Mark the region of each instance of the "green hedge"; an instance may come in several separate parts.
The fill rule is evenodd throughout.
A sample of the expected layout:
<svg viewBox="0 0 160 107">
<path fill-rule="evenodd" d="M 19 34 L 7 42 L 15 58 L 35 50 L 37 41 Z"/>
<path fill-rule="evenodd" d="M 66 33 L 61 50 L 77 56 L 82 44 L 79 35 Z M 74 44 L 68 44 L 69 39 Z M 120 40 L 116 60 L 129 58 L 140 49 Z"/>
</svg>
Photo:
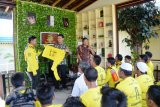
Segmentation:
<svg viewBox="0 0 160 107">
<path fill-rule="evenodd" d="M 71 11 L 67 10 L 63 10 L 58 8 L 53 8 L 49 6 L 37 4 L 36 3 L 21 1 L 18 0 L 17 3 L 15 11 L 14 19 L 16 26 L 14 27 L 15 35 L 14 33 L 15 38 L 16 52 L 16 70 L 19 71 L 24 71 L 26 67 L 26 64 L 24 60 L 24 51 L 27 44 L 28 37 L 31 35 L 33 35 L 37 37 L 38 39 L 38 44 L 37 49 L 42 49 L 42 46 L 40 46 L 40 32 L 58 32 L 64 34 L 65 38 L 65 42 L 74 54 L 75 53 L 76 47 L 76 34 L 75 25 L 76 27 L 75 20 L 75 13 Z M 34 25 L 29 25 L 26 20 L 28 12 L 32 12 L 36 14 L 36 24 Z M 47 15 L 51 15 L 54 16 L 55 20 L 55 22 L 54 27 L 48 26 L 47 23 Z M 45 66 L 45 59 L 41 57 L 40 58 L 40 70 L 46 69 Z M 63 17 L 66 18 L 68 18 L 69 22 L 69 27 L 65 28 L 64 26 L 63 28 L 63 23 L 62 19 Z"/>
</svg>

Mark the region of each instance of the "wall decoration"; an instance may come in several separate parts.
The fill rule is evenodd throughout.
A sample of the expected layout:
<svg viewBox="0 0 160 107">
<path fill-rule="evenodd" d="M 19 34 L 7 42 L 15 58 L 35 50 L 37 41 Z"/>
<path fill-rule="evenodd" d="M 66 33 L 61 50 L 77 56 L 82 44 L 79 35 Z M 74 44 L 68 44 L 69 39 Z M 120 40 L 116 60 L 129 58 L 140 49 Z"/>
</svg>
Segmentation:
<svg viewBox="0 0 160 107">
<path fill-rule="evenodd" d="M 105 48 L 101 48 L 102 57 L 105 57 Z"/>
<path fill-rule="evenodd" d="M 103 11 L 104 10 L 100 10 L 100 17 L 103 17 L 104 16 Z"/>
<path fill-rule="evenodd" d="M 106 23 L 106 26 L 112 26 L 114 24 L 112 23 Z"/>
<path fill-rule="evenodd" d="M 102 21 L 100 22 L 99 23 L 99 27 L 103 27 L 103 21 Z"/>
<path fill-rule="evenodd" d="M 40 41 L 41 45 L 48 44 L 48 45 L 52 45 L 56 43 L 57 43 L 57 37 L 58 33 L 54 32 L 41 32 L 40 35 Z"/>
<path fill-rule="evenodd" d="M 108 30 L 108 37 L 112 37 L 113 35 L 113 31 L 112 30 Z"/>
<path fill-rule="evenodd" d="M 109 40 L 109 47 L 112 47 L 112 42 L 113 41 Z"/>
<path fill-rule="evenodd" d="M 74 12 L 67 10 L 62 10 L 58 8 L 53 8 L 49 6 L 36 3 L 18 0 L 17 0 L 16 4 L 16 8 L 14 10 L 14 36 L 16 43 L 15 42 L 16 51 L 15 49 L 16 55 L 16 71 L 25 71 L 26 67 L 26 63 L 24 60 L 24 50 L 27 45 L 28 41 L 28 37 L 31 35 L 36 36 L 38 41 L 37 40 L 38 44 L 36 47 L 37 51 L 38 49 L 43 50 L 43 46 L 40 45 L 40 32 L 58 32 L 64 35 L 65 39 L 64 40 L 65 43 L 74 54 L 73 55 L 77 54 L 76 53 L 76 42 L 77 44 L 76 37 L 76 29 L 75 12 Z M 36 24 L 33 26 L 29 25 L 31 24 L 26 24 L 26 19 L 28 15 L 28 12 L 32 12 L 36 14 Z M 39 64 L 41 65 L 39 69 L 40 72 L 45 72 L 47 67 L 46 68 L 45 58 L 44 58 L 40 56 L 39 59 Z M 47 18 L 46 20 L 47 15 L 55 16 L 54 17 L 54 27 L 52 26 L 48 26 L 47 23 Z M 67 17 L 69 20 L 69 25 L 67 29 L 64 28 L 62 19 L 63 17 Z M 77 61 L 73 61 L 74 63 Z"/>
<path fill-rule="evenodd" d="M 28 12 L 27 18 L 27 22 L 32 25 L 36 23 L 36 14 L 32 12 Z"/>
<path fill-rule="evenodd" d="M 48 15 L 47 18 L 47 25 L 50 26 L 54 26 L 54 16 Z"/>
<path fill-rule="evenodd" d="M 69 22 L 68 18 L 63 18 L 63 23 L 64 27 L 68 27 L 69 26 Z"/>
</svg>

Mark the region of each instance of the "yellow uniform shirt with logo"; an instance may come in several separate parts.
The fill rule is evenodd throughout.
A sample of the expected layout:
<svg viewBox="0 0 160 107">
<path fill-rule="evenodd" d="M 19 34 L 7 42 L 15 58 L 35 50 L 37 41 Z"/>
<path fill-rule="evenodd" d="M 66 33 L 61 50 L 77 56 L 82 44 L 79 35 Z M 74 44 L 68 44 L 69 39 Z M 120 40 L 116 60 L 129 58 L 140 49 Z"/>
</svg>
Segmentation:
<svg viewBox="0 0 160 107">
<path fill-rule="evenodd" d="M 29 44 L 28 45 L 24 52 L 25 61 L 27 62 L 27 70 L 28 72 L 32 72 L 34 74 L 32 75 L 37 75 L 37 71 L 39 67 L 38 64 L 38 54 L 35 49 L 33 45 Z"/>
<path fill-rule="evenodd" d="M 147 107 L 146 100 L 146 94 L 149 87 L 150 86 L 154 84 L 153 79 L 149 76 L 145 74 L 143 75 L 142 75 L 136 78 L 136 79 L 138 82 L 141 88 L 142 94 L 142 107 Z"/>
<path fill-rule="evenodd" d="M 116 88 L 120 90 L 125 93 L 125 94 L 127 97 L 127 107 L 142 107 L 142 94 L 141 89 L 137 80 L 136 80 L 132 77 L 128 77 L 122 81 L 118 84 Z"/>
<path fill-rule="evenodd" d="M 155 79 L 154 78 L 153 71 L 148 67 L 147 75 L 149 75 L 154 81 Z"/>
<path fill-rule="evenodd" d="M 108 83 L 109 87 L 110 87 L 114 88 L 116 83 L 118 82 L 115 83 L 112 77 L 111 72 L 112 69 L 115 70 L 116 73 L 119 78 L 118 73 L 118 69 L 114 66 L 107 68 L 106 75 L 106 82 Z"/>
<path fill-rule="evenodd" d="M 98 73 L 98 77 L 97 80 L 98 86 L 104 86 L 106 83 L 106 75 L 105 71 L 102 67 L 98 66 L 94 68 L 96 69 Z"/>
<path fill-rule="evenodd" d="M 102 96 L 100 92 L 100 88 L 98 86 L 97 88 L 93 88 L 88 90 L 83 94 L 80 96 L 82 103 L 87 107 L 101 107 L 101 98 Z"/>
</svg>

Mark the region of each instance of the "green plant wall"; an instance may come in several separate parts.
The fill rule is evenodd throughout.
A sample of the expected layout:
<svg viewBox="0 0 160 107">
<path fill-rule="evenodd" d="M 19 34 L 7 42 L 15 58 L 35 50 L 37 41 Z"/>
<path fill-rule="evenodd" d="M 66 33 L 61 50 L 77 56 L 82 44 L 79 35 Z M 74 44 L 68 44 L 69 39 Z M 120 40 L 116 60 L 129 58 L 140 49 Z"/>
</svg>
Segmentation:
<svg viewBox="0 0 160 107">
<path fill-rule="evenodd" d="M 24 60 L 24 52 L 26 45 L 27 47 L 28 37 L 31 35 L 36 36 L 38 39 L 38 47 L 37 45 L 36 49 L 43 49 L 43 46 L 40 45 L 40 32 L 58 32 L 64 34 L 65 38 L 65 42 L 72 52 L 75 53 L 76 47 L 76 34 L 75 25 L 76 27 L 75 20 L 75 13 L 71 11 L 67 10 L 63 10 L 58 8 L 53 8 L 49 6 L 37 4 L 36 3 L 21 1 L 18 0 L 17 3 L 15 11 L 15 15 L 14 19 L 16 26 L 14 29 L 15 32 L 14 37 L 15 35 L 16 54 L 16 70 L 19 71 L 24 71 L 26 68 L 26 63 Z M 29 25 L 26 20 L 28 12 L 32 12 L 36 14 L 36 24 L 34 25 Z M 48 26 L 47 23 L 47 15 L 55 16 L 54 17 L 55 21 L 54 23 L 54 27 Z M 40 56 L 39 58 L 40 60 L 40 70 L 41 70 L 45 69 L 45 65 L 46 65 L 45 59 Z M 68 18 L 69 22 L 69 27 L 65 28 L 63 25 L 63 19 L 62 21 L 63 16 L 64 18 Z"/>
</svg>

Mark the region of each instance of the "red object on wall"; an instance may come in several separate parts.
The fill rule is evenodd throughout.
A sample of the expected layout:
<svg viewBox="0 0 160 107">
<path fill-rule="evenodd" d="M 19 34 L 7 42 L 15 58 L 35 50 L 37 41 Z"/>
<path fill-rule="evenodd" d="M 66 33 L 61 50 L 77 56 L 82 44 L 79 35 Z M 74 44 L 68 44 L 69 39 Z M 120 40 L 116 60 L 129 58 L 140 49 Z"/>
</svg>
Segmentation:
<svg viewBox="0 0 160 107">
<path fill-rule="evenodd" d="M 110 52 L 108 55 L 108 58 L 113 56 L 112 55 Z"/>
<path fill-rule="evenodd" d="M 99 22 L 99 27 L 103 27 L 104 26 L 103 22 Z"/>
</svg>

